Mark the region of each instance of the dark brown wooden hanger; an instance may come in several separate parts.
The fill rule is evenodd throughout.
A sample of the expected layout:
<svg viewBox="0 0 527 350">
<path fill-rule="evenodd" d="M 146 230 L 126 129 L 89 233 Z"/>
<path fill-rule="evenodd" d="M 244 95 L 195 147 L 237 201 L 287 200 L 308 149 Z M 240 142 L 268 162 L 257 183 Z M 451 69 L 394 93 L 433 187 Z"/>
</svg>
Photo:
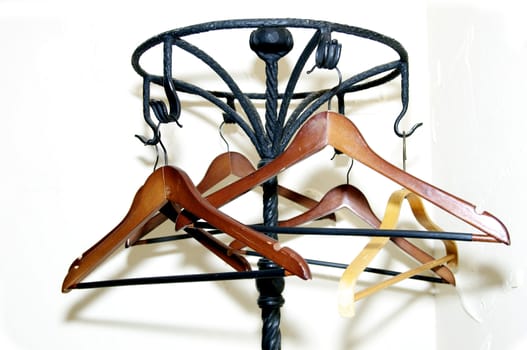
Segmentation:
<svg viewBox="0 0 527 350">
<path fill-rule="evenodd" d="M 240 178 L 245 176 L 257 170 L 250 161 L 243 155 L 237 152 L 225 152 L 213 159 L 208 168 L 200 183 L 196 187 L 202 195 L 232 175 Z M 139 232 L 139 236 L 143 237 L 162 224 L 168 219 L 175 221 L 179 213 L 171 209 L 171 207 L 162 208 L 160 212 L 150 219 L 142 228 Z M 292 201 L 306 208 L 311 208 L 317 205 L 318 202 L 306 196 L 285 187 L 278 185 L 277 190 L 279 195 Z M 127 247 L 142 243 L 134 240 L 132 236 L 126 243 Z M 336 221 L 335 215 L 331 213 L 326 216 L 320 217 Z"/>
<path fill-rule="evenodd" d="M 366 223 L 373 227 L 379 227 L 380 221 L 373 211 L 366 197 L 359 189 L 352 185 L 344 184 L 335 187 L 328 191 L 315 206 L 301 214 L 286 220 L 280 222 L 280 226 L 298 226 L 315 220 L 330 213 L 334 213 L 341 208 L 347 208 Z"/>
<path fill-rule="evenodd" d="M 368 145 L 356 126 L 343 115 L 329 111 L 316 114 L 304 124 L 286 150 L 274 160 L 256 171 L 210 195 L 206 198 L 214 207 L 219 207 L 237 197 L 296 163 L 304 159 L 328 146 L 332 146 L 355 160 L 360 162 L 456 217 L 483 232 L 483 234 L 475 233 L 471 235 L 473 241 L 510 243 L 509 231 L 500 220 L 486 211 L 479 212 L 474 205 L 449 193 L 419 179 L 389 163 L 374 152 Z M 176 227 L 181 227 L 189 224 L 192 220 L 181 214 L 176 223 Z"/>
<path fill-rule="evenodd" d="M 203 198 L 186 173 L 175 167 L 165 166 L 157 170 L 149 176 L 145 183 L 137 192 L 129 211 L 122 221 L 109 233 L 72 263 L 62 285 L 62 291 L 67 292 L 73 288 L 120 246 L 145 223 L 169 203 L 176 207 L 183 208 L 195 218 L 201 218 L 234 238 L 243 242 L 248 246 L 284 268 L 289 274 L 293 274 L 308 280 L 311 276 L 308 265 L 300 255 L 288 247 L 280 247 L 279 242 L 242 224 L 230 217 L 222 213 Z"/>
<path fill-rule="evenodd" d="M 345 208 L 350 211 L 372 227 L 379 228 L 381 224 L 380 220 L 373 211 L 364 193 L 354 186 L 348 184 L 344 184 L 333 188 L 324 195 L 317 205 L 301 214 L 286 220 L 280 221 L 278 225 L 288 227 L 302 225 L 339 210 Z M 418 261 L 423 264 L 436 260 L 433 256 L 424 251 L 406 239 L 401 237 L 391 237 L 390 240 L 403 251 Z M 433 271 L 451 285 L 455 285 L 455 277 L 451 270 L 446 266 L 433 266 Z M 228 246 L 237 252 L 245 246 L 236 240 Z M 452 246 L 456 243 L 449 241 L 443 241 L 448 251 L 452 250 Z M 421 213 L 417 213 L 416 218 L 421 218 Z"/>
</svg>

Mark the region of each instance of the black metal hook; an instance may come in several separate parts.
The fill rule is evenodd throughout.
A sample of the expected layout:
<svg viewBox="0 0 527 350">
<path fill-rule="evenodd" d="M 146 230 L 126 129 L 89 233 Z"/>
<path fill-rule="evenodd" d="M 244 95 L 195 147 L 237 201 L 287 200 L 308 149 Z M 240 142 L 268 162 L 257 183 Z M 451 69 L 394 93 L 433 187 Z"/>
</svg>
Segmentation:
<svg viewBox="0 0 527 350">
<path fill-rule="evenodd" d="M 148 104 L 154 113 L 155 116 L 159 123 L 154 123 L 152 119 L 146 117 L 145 119 L 147 123 L 153 131 L 154 136 L 150 139 L 147 138 L 141 135 L 134 135 L 145 145 L 156 145 L 161 141 L 160 125 L 163 123 L 168 123 L 169 121 L 167 108 L 164 102 L 160 100 L 150 100 Z"/>
<path fill-rule="evenodd" d="M 315 68 L 331 69 L 335 69 L 339 61 L 341 53 L 342 45 L 335 39 L 331 39 L 331 31 L 322 29 L 321 32 L 321 36 L 315 56 L 315 66 L 311 67 L 313 68 L 306 73 L 310 74 Z"/>
<path fill-rule="evenodd" d="M 409 131 L 400 131 L 400 127 L 399 125 L 404 115 L 404 114 L 401 113 L 396 119 L 395 123 L 394 124 L 394 131 L 396 135 L 402 138 L 406 138 L 410 136 L 414 133 L 416 129 L 422 126 L 424 124 L 421 122 L 417 123 L 412 126 Z"/>
<path fill-rule="evenodd" d="M 416 129 L 423 125 L 422 122 L 414 124 L 409 131 L 400 131 L 400 123 L 402 119 L 406 113 L 408 107 L 409 95 L 408 84 L 409 86 L 408 67 L 406 62 L 402 62 L 400 65 L 399 70 L 401 74 L 401 93 L 402 109 L 395 121 L 394 126 L 394 131 L 396 135 L 402 138 L 406 138 L 410 136 L 414 133 Z"/>
</svg>

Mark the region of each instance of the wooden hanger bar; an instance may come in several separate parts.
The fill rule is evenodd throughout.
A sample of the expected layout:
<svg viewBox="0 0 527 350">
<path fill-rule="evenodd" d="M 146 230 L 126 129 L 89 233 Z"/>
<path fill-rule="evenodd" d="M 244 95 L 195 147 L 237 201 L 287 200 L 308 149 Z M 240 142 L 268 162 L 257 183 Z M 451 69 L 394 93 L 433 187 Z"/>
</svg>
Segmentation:
<svg viewBox="0 0 527 350">
<path fill-rule="evenodd" d="M 419 275 L 417 274 L 424 272 L 428 270 L 433 270 L 434 268 L 450 262 L 457 259 L 457 255 L 451 254 L 452 255 L 447 255 L 441 258 L 435 259 L 405 272 L 400 273 L 389 279 L 387 279 L 378 283 L 373 286 L 364 289 L 356 293 L 355 292 L 354 300 L 357 301 L 364 298 L 369 296 L 379 291 L 406 279 L 411 279 Z M 364 268 L 364 272 L 366 272 L 368 268 Z"/>
<path fill-rule="evenodd" d="M 216 255 L 223 260 L 237 271 L 250 271 L 251 267 L 248 261 L 241 255 L 235 252 L 224 243 L 219 240 L 205 230 L 198 228 L 193 228 L 189 227 L 184 230 L 190 235 L 190 236 L 198 241 L 203 245 L 210 251 Z"/>
</svg>

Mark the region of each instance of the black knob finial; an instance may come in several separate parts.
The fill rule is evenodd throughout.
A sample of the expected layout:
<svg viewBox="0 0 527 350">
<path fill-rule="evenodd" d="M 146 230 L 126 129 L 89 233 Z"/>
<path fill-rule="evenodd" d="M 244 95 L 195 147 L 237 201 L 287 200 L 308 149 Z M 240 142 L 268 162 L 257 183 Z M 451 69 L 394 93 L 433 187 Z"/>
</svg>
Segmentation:
<svg viewBox="0 0 527 350">
<path fill-rule="evenodd" d="M 286 28 L 280 27 L 262 27 L 264 28 L 259 28 L 252 32 L 250 38 L 250 47 L 260 58 L 266 61 L 269 60 L 277 60 L 289 53 L 293 46 L 293 38 L 290 32 Z"/>
</svg>

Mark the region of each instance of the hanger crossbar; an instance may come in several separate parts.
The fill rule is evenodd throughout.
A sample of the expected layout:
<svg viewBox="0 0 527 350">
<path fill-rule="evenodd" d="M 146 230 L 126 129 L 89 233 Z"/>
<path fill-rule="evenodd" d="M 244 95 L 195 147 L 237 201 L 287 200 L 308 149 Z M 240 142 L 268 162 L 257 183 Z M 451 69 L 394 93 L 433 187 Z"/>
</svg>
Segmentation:
<svg viewBox="0 0 527 350">
<path fill-rule="evenodd" d="M 69 288 L 73 289 L 83 289 L 102 288 L 124 286 L 158 284 L 177 283 L 200 282 L 247 279 L 262 278 L 270 278 L 283 277 L 286 275 L 284 269 L 271 269 L 267 270 L 248 271 L 236 272 L 231 272 L 211 273 L 197 274 L 177 275 L 165 276 L 145 277 L 109 280 L 86 282 L 80 282 Z"/>
</svg>

